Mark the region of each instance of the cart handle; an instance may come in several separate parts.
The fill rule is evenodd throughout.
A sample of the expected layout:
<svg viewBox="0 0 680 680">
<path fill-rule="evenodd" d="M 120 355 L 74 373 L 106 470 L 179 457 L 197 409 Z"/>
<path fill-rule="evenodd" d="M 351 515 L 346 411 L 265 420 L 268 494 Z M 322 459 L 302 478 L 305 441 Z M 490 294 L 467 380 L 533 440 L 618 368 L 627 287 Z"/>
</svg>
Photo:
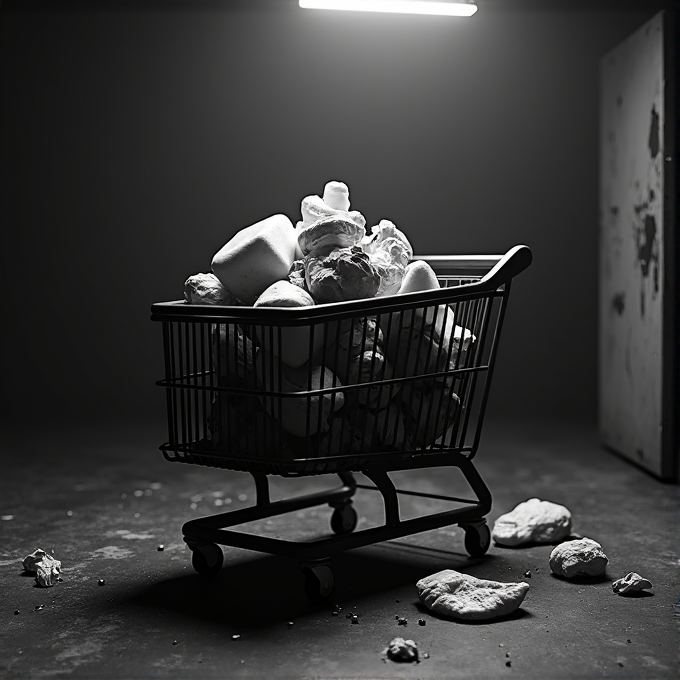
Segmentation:
<svg viewBox="0 0 680 680">
<path fill-rule="evenodd" d="M 503 255 L 419 255 L 414 258 L 427 261 L 437 273 L 459 275 L 464 272 L 477 276 L 483 272 L 488 272 L 478 281 L 477 286 L 484 284 L 485 290 L 495 290 L 512 279 L 530 266 L 533 258 L 531 250 L 527 245 L 516 245 Z"/>
</svg>

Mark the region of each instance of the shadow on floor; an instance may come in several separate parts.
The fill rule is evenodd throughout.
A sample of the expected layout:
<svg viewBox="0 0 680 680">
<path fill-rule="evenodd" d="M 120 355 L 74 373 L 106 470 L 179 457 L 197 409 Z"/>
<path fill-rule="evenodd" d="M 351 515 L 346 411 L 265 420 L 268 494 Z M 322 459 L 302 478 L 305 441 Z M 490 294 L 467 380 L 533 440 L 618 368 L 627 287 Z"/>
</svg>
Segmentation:
<svg viewBox="0 0 680 680">
<path fill-rule="evenodd" d="M 397 544 L 388 543 L 338 554 L 333 557 L 332 566 L 335 579 L 334 590 L 328 601 L 319 604 L 310 602 L 304 594 L 304 578 L 295 561 L 277 556 L 250 556 L 235 563 L 227 564 L 215 577 L 205 578 L 193 572 L 157 582 L 136 592 L 115 606 L 132 605 L 145 610 L 163 610 L 219 625 L 238 626 L 254 629 L 279 624 L 298 616 L 324 609 L 330 611 L 336 603 L 348 610 L 350 604 L 361 609 L 362 603 L 390 592 L 390 597 L 404 589 L 408 596 L 404 601 L 418 602 L 414 582 L 441 569 L 452 568 L 473 574 L 479 567 L 498 558 L 491 556 L 473 559 L 464 554 L 418 546 L 401 541 Z"/>
</svg>

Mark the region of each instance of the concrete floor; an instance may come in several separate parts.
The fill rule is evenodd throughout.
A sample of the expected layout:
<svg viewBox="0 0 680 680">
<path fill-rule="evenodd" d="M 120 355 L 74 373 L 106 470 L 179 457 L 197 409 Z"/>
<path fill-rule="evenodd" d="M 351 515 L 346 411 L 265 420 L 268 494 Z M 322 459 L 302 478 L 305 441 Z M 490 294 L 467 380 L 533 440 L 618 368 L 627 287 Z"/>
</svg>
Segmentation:
<svg viewBox="0 0 680 680">
<path fill-rule="evenodd" d="M 166 462 L 155 449 L 165 438 L 161 428 L 55 433 L 3 438 L 0 565 L 1 674 L 5 678 L 504 678 L 670 678 L 678 675 L 678 487 L 660 482 L 597 445 L 595 432 L 528 423 L 514 426 L 488 422 L 475 463 L 495 498 L 488 524 L 520 502 L 534 496 L 566 505 L 573 512 L 574 532 L 599 541 L 610 559 L 606 578 L 572 583 L 551 575 L 548 563 L 551 545 L 506 549 L 493 545 L 484 559 L 467 558 L 461 529 L 454 526 L 343 553 L 333 558 L 335 588 L 329 604 L 313 605 L 303 595 L 303 578 L 294 561 L 225 547 L 225 567 L 213 580 L 195 574 L 179 528 L 188 519 L 247 505 L 255 497 L 250 475 Z M 471 624 L 450 621 L 426 612 L 417 601 L 416 580 L 446 567 L 501 581 L 525 580 L 532 586 L 520 610 L 504 620 Z M 328 533 L 329 507 L 325 506 L 254 524 L 253 531 L 302 539 Z M 63 581 L 50 589 L 40 588 L 21 569 L 22 558 L 38 546 L 62 561 Z M 432 469 L 394 475 L 403 486 L 441 493 L 466 493 L 461 476 Z M 383 649 L 396 636 L 415 639 L 425 657 L 419 664 L 397 664 L 384 658 Z M 337 485 L 335 476 L 294 480 L 271 478 L 274 498 Z M 382 504 L 378 492 L 359 490 L 355 501 L 361 528 L 382 522 Z M 613 594 L 611 582 L 633 570 L 652 580 L 653 590 L 637 598 Z M 402 496 L 402 509 L 407 517 L 436 510 L 437 503 Z M 397 625 L 396 615 L 408 618 L 407 627 Z M 343 608 L 338 617 L 330 614 L 334 603 Z M 358 625 L 344 616 L 357 611 Z"/>
</svg>

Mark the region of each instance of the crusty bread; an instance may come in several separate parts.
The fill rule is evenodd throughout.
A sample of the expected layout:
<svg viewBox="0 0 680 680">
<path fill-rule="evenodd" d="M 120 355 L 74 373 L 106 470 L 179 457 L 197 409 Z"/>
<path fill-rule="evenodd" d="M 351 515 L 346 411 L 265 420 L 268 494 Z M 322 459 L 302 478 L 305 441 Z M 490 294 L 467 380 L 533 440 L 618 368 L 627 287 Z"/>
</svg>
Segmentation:
<svg viewBox="0 0 680 680">
<path fill-rule="evenodd" d="M 329 216 L 317 220 L 309 226 L 300 228 L 298 232 L 298 246 L 304 256 L 320 257 L 326 255 L 335 248 L 342 247 L 350 247 L 360 242 L 366 233 L 364 227 L 349 219 L 337 216 Z"/>
</svg>

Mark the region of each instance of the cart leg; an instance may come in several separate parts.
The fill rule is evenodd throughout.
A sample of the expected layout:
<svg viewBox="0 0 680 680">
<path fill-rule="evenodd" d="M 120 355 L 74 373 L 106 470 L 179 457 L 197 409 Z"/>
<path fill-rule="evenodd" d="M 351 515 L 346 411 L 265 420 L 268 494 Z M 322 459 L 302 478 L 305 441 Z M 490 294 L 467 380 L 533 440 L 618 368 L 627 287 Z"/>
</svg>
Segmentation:
<svg viewBox="0 0 680 680">
<path fill-rule="evenodd" d="M 383 496 L 385 511 L 385 526 L 390 527 L 397 527 L 400 523 L 398 498 L 396 489 L 392 481 L 385 470 L 377 469 L 363 470 L 363 473 L 372 481 Z"/>
</svg>

